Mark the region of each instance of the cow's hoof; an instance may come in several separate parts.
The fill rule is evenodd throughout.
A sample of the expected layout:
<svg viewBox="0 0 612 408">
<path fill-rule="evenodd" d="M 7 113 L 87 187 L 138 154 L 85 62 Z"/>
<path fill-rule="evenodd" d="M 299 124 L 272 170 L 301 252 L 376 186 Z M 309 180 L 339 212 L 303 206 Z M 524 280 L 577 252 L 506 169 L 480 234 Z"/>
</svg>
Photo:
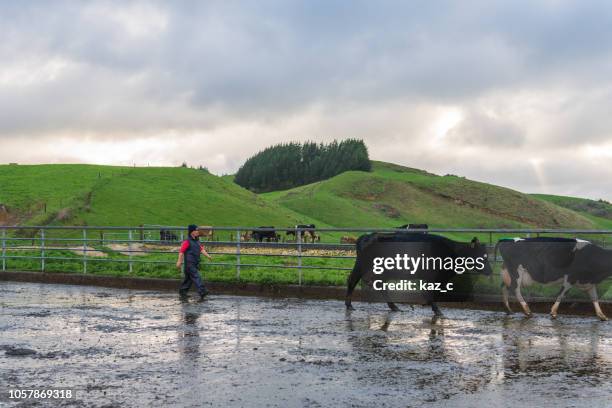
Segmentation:
<svg viewBox="0 0 612 408">
<path fill-rule="evenodd" d="M 601 321 L 607 321 L 609 320 L 607 316 L 603 315 L 602 316 L 598 316 Z"/>
<path fill-rule="evenodd" d="M 351 304 L 347 304 L 346 306 L 346 310 L 349 311 L 354 311 L 355 309 Z"/>
<path fill-rule="evenodd" d="M 514 314 L 515 313 L 511 310 L 507 310 L 506 309 L 505 314 L 509 316 Z"/>
<path fill-rule="evenodd" d="M 528 319 L 532 318 L 533 316 L 533 314 L 531 313 L 525 313 L 525 318 Z"/>
<path fill-rule="evenodd" d="M 557 314 L 550 314 L 551 319 L 556 319 L 557 318 Z"/>
</svg>

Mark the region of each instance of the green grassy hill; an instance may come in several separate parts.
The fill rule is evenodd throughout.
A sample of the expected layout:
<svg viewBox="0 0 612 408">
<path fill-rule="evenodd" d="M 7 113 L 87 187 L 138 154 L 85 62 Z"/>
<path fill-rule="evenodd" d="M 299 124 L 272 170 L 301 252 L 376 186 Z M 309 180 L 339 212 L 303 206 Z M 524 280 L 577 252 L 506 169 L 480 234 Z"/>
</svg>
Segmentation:
<svg viewBox="0 0 612 408">
<path fill-rule="evenodd" d="M 284 191 L 263 194 L 264 199 L 300 214 L 307 215 L 319 221 L 337 226 L 361 226 L 365 227 L 380 226 L 392 227 L 407 223 L 426 223 L 433 227 L 514 228 L 597 228 L 603 226 L 599 220 L 538 198 L 509 189 L 454 176 L 439 176 L 419 170 L 382 162 L 373 162 L 373 171 L 369 173 L 350 171 L 324 181 Z"/>
<path fill-rule="evenodd" d="M 203 225 L 237 226 L 242 225 L 269 225 L 286 226 L 301 222 L 312 222 L 309 218 L 265 200 L 233 183 L 227 178 L 218 177 L 204 171 L 186 168 L 143 168 L 85 165 L 44 165 L 20 166 L 2 165 L 0 169 L 0 204 L 4 204 L 9 210 L 7 223 L 31 225 L 63 224 L 70 225 L 112 225 L 121 226 L 145 224 L 182 225 L 193 222 Z"/>
<path fill-rule="evenodd" d="M 439 176 L 419 170 L 382 162 L 373 162 L 373 172 L 350 171 L 324 181 L 284 191 L 256 195 L 234 184 L 231 176 L 218 177 L 205 171 L 186 168 L 124 167 L 89 165 L 0 165 L 0 201 L 9 211 L 7 223 L 38 225 L 55 224 L 78 225 L 124 225 L 157 224 L 182 225 L 191 222 L 202 224 L 236 226 L 274 225 L 280 227 L 303 223 L 314 223 L 319 226 L 358 227 L 393 227 L 407 223 L 426 223 L 433 227 L 513 228 L 537 227 L 560 228 L 612 228 L 612 206 L 605 203 L 568 197 L 523 194 L 513 190 L 454 176 Z"/>
<path fill-rule="evenodd" d="M 612 204 L 604 201 L 600 201 L 583 198 L 563 196 L 539 194 L 531 194 L 535 198 L 549 202 L 561 207 L 569 209 L 581 215 L 590 220 L 599 228 L 612 229 Z"/>
</svg>

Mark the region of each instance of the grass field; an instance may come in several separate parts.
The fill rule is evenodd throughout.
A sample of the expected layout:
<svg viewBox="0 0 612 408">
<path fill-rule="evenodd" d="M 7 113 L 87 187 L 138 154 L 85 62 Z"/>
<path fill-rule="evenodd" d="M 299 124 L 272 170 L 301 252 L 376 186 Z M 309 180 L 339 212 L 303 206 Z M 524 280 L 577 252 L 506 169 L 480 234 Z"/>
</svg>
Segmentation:
<svg viewBox="0 0 612 408">
<path fill-rule="evenodd" d="M 392 227 L 408 223 L 424 223 L 437 228 L 560 228 L 590 229 L 607 228 L 610 221 L 564 207 L 544 199 L 508 189 L 455 176 L 439 176 L 419 170 L 382 162 L 374 162 L 372 172 L 346 172 L 328 180 L 288 190 L 262 194 L 263 198 L 289 210 L 338 227 L 360 226 L 365 227 L 375 226 Z M 465 234 L 448 234 L 451 238 L 464 239 L 470 238 Z"/>
<path fill-rule="evenodd" d="M 84 165 L 61 165 L 15 166 L 1 165 L 0 172 L 0 202 L 9 208 L 10 216 L 18 223 L 24 225 L 75 225 L 136 226 L 142 224 L 183 225 L 194 223 L 201 225 L 249 226 L 266 225 L 288 226 L 303 222 L 312 222 L 309 218 L 264 200 L 252 193 L 232 183 L 230 179 L 219 177 L 200 170 L 185 168 L 142 168 Z"/>
<path fill-rule="evenodd" d="M 549 202 L 561 207 L 569 209 L 582 215 L 593 222 L 597 228 L 602 229 L 612 230 L 612 204 L 605 202 L 582 198 L 574 197 L 552 195 L 536 194 L 532 194 L 532 196 L 538 199 Z"/>
</svg>

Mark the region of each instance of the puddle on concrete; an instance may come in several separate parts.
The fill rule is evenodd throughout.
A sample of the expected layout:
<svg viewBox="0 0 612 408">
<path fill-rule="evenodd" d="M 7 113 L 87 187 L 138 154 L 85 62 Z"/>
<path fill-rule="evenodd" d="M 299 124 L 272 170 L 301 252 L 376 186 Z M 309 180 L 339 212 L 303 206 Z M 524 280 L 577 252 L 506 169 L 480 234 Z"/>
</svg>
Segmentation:
<svg viewBox="0 0 612 408">
<path fill-rule="evenodd" d="M 78 402 L 93 406 L 247 406 L 308 407 L 328 406 L 383 407 L 437 406 L 450 407 L 535 407 L 544 406 L 605 407 L 612 397 L 612 323 L 600 322 L 593 317 L 561 317 L 553 322 L 543 314 L 527 320 L 519 316 L 507 317 L 504 313 L 447 309 L 445 318 L 433 320 L 429 308 L 419 307 L 399 313 L 388 312 L 383 305 L 356 303 L 357 310 L 348 314 L 340 301 L 274 299 L 214 295 L 205 303 L 181 303 L 174 294 L 77 286 L 0 282 L 0 388 L 76 387 Z M 6 393 L 0 396 L 0 405 L 9 404 Z"/>
</svg>

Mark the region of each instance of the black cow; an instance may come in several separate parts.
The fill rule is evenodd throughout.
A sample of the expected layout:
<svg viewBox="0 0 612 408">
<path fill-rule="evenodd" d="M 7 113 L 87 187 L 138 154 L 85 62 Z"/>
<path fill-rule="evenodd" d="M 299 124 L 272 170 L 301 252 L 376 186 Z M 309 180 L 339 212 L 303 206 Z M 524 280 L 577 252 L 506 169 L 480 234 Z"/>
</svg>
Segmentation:
<svg viewBox="0 0 612 408">
<path fill-rule="evenodd" d="M 372 282 L 375 276 L 372 270 L 372 265 L 361 265 L 361 255 L 364 250 L 374 243 L 387 242 L 391 243 L 404 242 L 427 243 L 429 249 L 413 256 L 434 256 L 444 258 L 449 257 L 455 259 L 460 257 L 487 258 L 486 246 L 480 243 L 476 237 L 467 243 L 453 241 L 445 237 L 433 234 L 424 234 L 416 232 L 396 232 L 392 233 L 373 233 L 360 236 L 356 243 L 357 260 L 347 281 L 347 291 L 345 303 L 347 309 L 353 310 L 351 300 L 352 292 L 361 278 L 366 282 Z M 412 275 L 412 279 L 428 281 L 432 277 L 436 277 L 438 282 L 445 284 L 455 275 L 454 271 L 432 269 L 426 272 L 418 271 Z M 433 294 L 427 293 L 424 297 L 436 315 L 441 315 L 441 311 L 437 305 Z M 481 273 L 489 276 L 492 272 L 490 264 L 487 260 Z M 399 310 L 393 302 L 389 301 L 387 303 L 390 309 L 395 311 Z"/>
<path fill-rule="evenodd" d="M 161 229 L 160 232 L 160 241 L 165 242 L 170 242 L 177 241 L 178 239 L 177 235 L 171 231 L 165 229 Z"/>
<path fill-rule="evenodd" d="M 593 303 L 596 315 L 602 320 L 608 320 L 599 305 L 596 285 L 612 275 L 612 250 L 606 250 L 587 241 L 569 238 L 547 237 L 538 238 L 520 238 L 499 240 L 496 247 L 503 259 L 501 274 L 503 282 L 502 287 L 503 300 L 508 313 L 512 313 L 508 300 L 509 290 L 513 292 L 527 317 L 532 315 L 528 305 L 521 294 L 521 287 L 525 287 L 534 283 L 547 284 L 563 284 L 550 311 L 551 317 L 555 318 L 562 298 L 572 286 L 579 288 L 588 292 Z"/>
<path fill-rule="evenodd" d="M 262 242 L 265 240 L 268 242 L 278 242 L 280 236 L 276 232 L 273 226 L 260 226 L 257 230 L 252 231 L 251 235 L 254 240 L 258 242 Z"/>
<path fill-rule="evenodd" d="M 428 229 L 428 224 L 406 224 L 396 227 L 396 229 Z"/>
<path fill-rule="evenodd" d="M 316 227 L 315 224 L 301 224 L 296 226 L 293 228 L 301 230 L 305 241 L 309 240 L 313 243 L 320 240 L 320 238 L 315 232 Z M 286 230 L 286 236 L 295 236 L 296 232 L 295 230 Z"/>
</svg>

